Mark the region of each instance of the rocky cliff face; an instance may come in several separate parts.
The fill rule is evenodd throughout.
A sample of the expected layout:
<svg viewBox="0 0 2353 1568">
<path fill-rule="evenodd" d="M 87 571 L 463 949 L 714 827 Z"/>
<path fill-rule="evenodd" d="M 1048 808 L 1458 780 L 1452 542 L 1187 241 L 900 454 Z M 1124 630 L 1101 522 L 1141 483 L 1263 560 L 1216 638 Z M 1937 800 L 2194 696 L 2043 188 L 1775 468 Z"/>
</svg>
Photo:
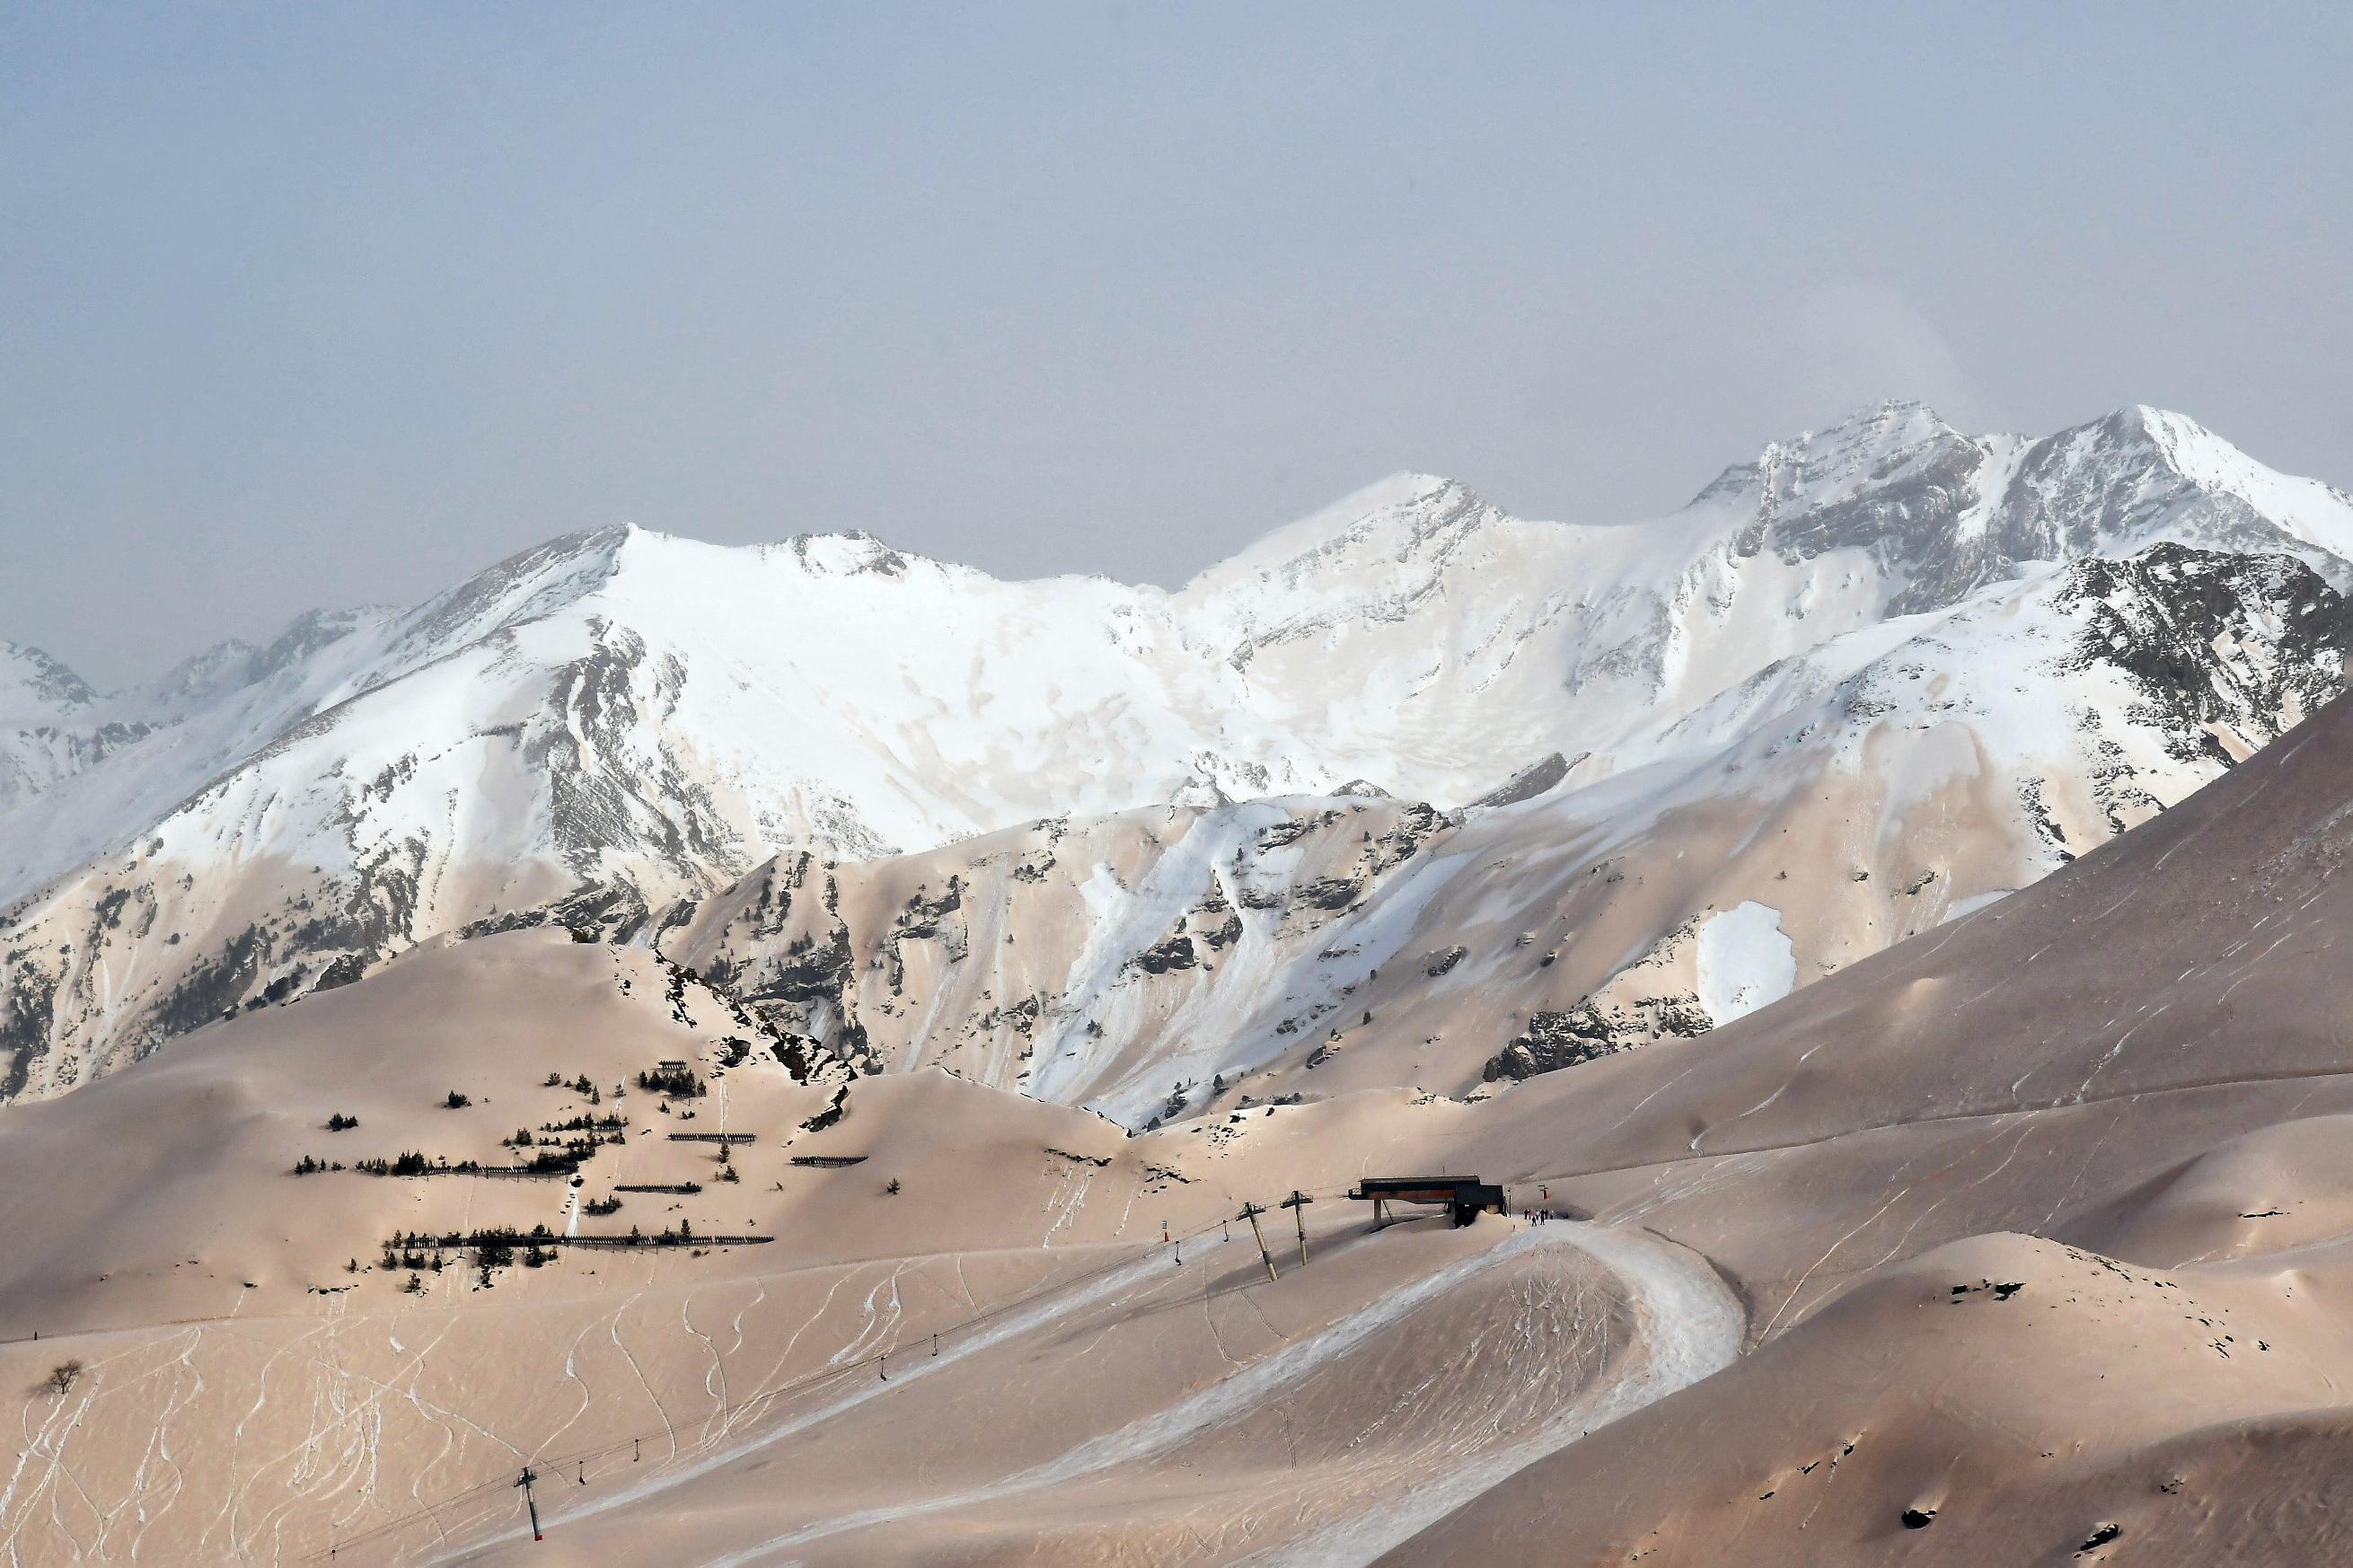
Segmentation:
<svg viewBox="0 0 2353 1568">
<path fill-rule="evenodd" d="M 1617 528 L 1523 522 L 1450 481 L 1404 475 L 1272 536 L 1173 595 L 1088 579 L 1008 584 L 849 535 L 733 552 L 623 529 L 553 540 L 413 610 L 305 617 L 266 649 L 226 645 L 141 691 L 101 697 L 26 649 L 0 673 L 0 1093 L 54 1094 L 220 1016 L 344 982 L 418 942 L 542 920 L 693 955 L 777 1025 L 874 1069 L 935 1062 L 1137 1120 L 1213 1098 L 1399 1080 L 1458 1089 L 1505 1077 L 1717 1018 L 1700 974 L 1712 912 L 1772 910 L 1799 985 L 1969 900 L 2016 886 L 2183 795 L 2341 689 L 2353 500 L 2264 469 L 2179 416 L 2137 409 L 2047 439 L 1962 437 L 1919 407 L 1893 404 L 1735 467 L 1674 517 Z"/>
<path fill-rule="evenodd" d="M 771 863 L 665 934 L 665 950 L 737 996 L 778 1029 L 808 1037 L 870 1072 L 935 1066 L 1048 1099 L 1094 1105 L 1135 1124 L 1210 1101 L 1250 1058 L 1236 1043 L 1258 1037 L 1303 1058 L 1339 1025 L 1355 1023 L 1351 999 L 1364 983 L 1357 925 L 1454 833 L 1458 821 L 1425 804 L 1330 795 L 1205 807 L 1154 807 L 1078 822 L 1057 817 L 923 854 L 870 862 L 820 861 L 802 851 Z"/>
</svg>

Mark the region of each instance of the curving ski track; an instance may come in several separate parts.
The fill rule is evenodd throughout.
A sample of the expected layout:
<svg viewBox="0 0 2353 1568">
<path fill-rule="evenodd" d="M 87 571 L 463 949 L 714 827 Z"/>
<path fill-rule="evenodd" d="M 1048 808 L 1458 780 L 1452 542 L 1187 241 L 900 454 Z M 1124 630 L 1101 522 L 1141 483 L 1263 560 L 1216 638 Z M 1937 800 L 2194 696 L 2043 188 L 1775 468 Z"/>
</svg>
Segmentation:
<svg viewBox="0 0 2353 1568">
<path fill-rule="evenodd" d="M 1644 1354 L 1626 1375 L 1567 1407 L 1525 1439 L 1464 1462 L 1452 1471 L 1299 1540 L 1244 1560 L 1254 1568 L 1356 1568 L 1373 1562 L 1516 1472 L 1597 1430 L 1729 1365 L 1738 1353 L 1746 1321 L 1739 1301 L 1704 1258 L 1651 1233 L 1557 1221 L 1527 1233 L 1531 1240 L 1567 1242 L 1605 1264 L 1624 1284 L 1640 1321 Z"/>
<path fill-rule="evenodd" d="M 872 1526 L 902 1521 L 1053 1487 L 1164 1453 L 1260 1404 L 1479 1273 L 1541 1247 L 1569 1246 L 1600 1261 L 1621 1280 L 1641 1324 L 1643 1352 L 1621 1377 L 1567 1406 L 1518 1443 L 1466 1458 L 1454 1469 L 1359 1513 L 1245 1560 L 1270 1568 L 1352 1568 L 1370 1563 L 1508 1476 L 1592 1432 L 1727 1365 L 1738 1353 L 1746 1319 L 1737 1300 L 1702 1257 L 1651 1234 L 1567 1221 L 1518 1232 L 1491 1248 L 1419 1279 L 1170 1405 L 1003 1480 L 933 1500 L 861 1510 L 820 1521 L 706 1562 L 702 1568 L 786 1568 L 796 1546 Z"/>
<path fill-rule="evenodd" d="M 787 1418 L 746 1439 L 716 1447 L 673 1468 L 572 1508 L 548 1510 L 547 1524 L 577 1521 L 667 1491 L 979 1352 L 1050 1323 L 1130 1287 L 1164 1275 L 1169 1266 L 1156 1251 L 1134 1262 L 1065 1289 L 953 1340 L 935 1356 L 913 1357 L 902 1373 L 892 1381 L 865 1383 L 813 1408 Z M 431 1559 L 425 1568 L 439 1568 L 476 1558 L 498 1544 L 528 1537 L 528 1528 L 513 1527 Z M 1216 1251 L 1226 1243 L 1208 1242 L 1203 1252 Z"/>
</svg>

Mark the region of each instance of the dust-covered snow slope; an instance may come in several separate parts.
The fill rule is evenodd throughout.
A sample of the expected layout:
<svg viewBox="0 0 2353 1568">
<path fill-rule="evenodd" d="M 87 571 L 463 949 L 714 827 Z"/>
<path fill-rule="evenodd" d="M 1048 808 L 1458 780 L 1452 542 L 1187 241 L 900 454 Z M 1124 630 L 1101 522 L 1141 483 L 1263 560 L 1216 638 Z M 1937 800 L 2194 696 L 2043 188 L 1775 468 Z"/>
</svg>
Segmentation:
<svg viewBox="0 0 2353 1568">
<path fill-rule="evenodd" d="M 2124 562 L 2089 561 L 1837 643 L 1736 694 L 1694 718 L 1728 737 L 1715 750 L 1498 806 L 1449 812 L 1388 798 L 1303 796 L 1037 822 L 922 854 L 858 863 L 793 852 L 697 907 L 663 944 L 770 1019 L 876 1071 L 939 1065 L 987 1082 L 1097 1108 L 1132 1125 L 1259 1100 L 1404 1082 L 1456 1093 L 1718 1025 L 2049 869 L 2185 796 L 2338 690 L 2353 612 L 2301 563 L 2159 547 Z"/>
<path fill-rule="evenodd" d="M 530 919 L 658 937 L 653 911 L 716 894 L 782 852 L 853 862 L 924 854 L 1029 822 L 1098 823 L 1143 805 L 1218 814 L 1259 797 L 1473 805 L 1479 852 L 1522 867 L 1513 878 L 1468 858 L 1343 894 L 1365 845 L 1256 893 L 1350 928 L 1300 955 L 1244 949 L 1163 972 L 1220 984 L 1217 1008 L 1116 997 L 1140 951 L 1199 933 L 1155 920 L 1208 907 L 1207 838 L 1141 889 L 1089 865 L 1026 990 L 932 1009 L 893 1052 L 929 1060 L 973 1020 L 1046 994 L 1083 1036 L 1028 1066 L 1033 1091 L 1144 1110 L 1193 1077 L 1332 1068 L 1369 1010 L 1375 952 L 1391 986 L 1457 947 L 1561 956 L 1531 987 L 1516 959 L 1459 973 L 1518 987 L 1503 1016 L 1356 1056 L 1391 1082 L 1470 1077 L 1525 1030 L 1524 1070 L 1558 1058 L 1535 1014 L 1613 1005 L 1604 984 L 1651 956 L 1673 969 L 1672 932 L 1745 899 L 1778 910 L 1803 981 L 1898 935 L 1909 913 L 1815 885 L 1762 890 L 1599 861 L 1683 853 L 1691 820 L 1743 823 L 1725 849 L 1753 848 L 1767 823 L 1822 837 L 1823 822 L 1783 820 L 1809 790 L 1828 808 L 1861 790 L 1872 828 L 1839 852 L 1852 865 L 1901 860 L 1969 809 L 1999 848 L 1950 863 L 1932 900 L 2020 885 L 2075 847 L 2168 803 L 2334 692 L 2342 676 L 2336 580 L 2353 553 L 2353 500 L 2268 471 L 2181 417 L 2137 409 L 2042 440 L 1965 437 L 1917 405 L 1893 404 L 1765 451 L 1667 520 L 1615 528 L 1520 521 L 1450 480 L 1400 475 L 1270 537 L 1174 594 L 1088 578 L 1008 584 L 847 534 L 731 550 L 624 528 L 551 541 L 409 612 L 307 617 L 268 650 L 226 645 L 151 690 L 102 699 L 22 652 L 10 662 L 9 782 L 1 792 L 0 1094 L 55 1093 L 225 1013 L 337 983 L 436 935 Z M 1558 937 L 1579 877 L 1650 889 L 1569 963 Z M 2206 551 L 2185 575 L 2140 552 L 2170 540 Z M 1148 1069 L 1164 1026 L 1183 1029 L 1182 1062 Z M 1241 818 L 1219 818 L 1219 854 L 1249 853 Z"/>
</svg>

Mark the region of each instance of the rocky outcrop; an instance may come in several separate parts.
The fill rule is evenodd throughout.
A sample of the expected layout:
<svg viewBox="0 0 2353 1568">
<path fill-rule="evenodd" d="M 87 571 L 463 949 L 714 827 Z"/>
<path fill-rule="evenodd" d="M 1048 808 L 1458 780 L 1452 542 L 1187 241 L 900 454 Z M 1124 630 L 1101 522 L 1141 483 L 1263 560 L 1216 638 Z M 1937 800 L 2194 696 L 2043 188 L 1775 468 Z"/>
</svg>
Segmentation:
<svg viewBox="0 0 2353 1568">
<path fill-rule="evenodd" d="M 1644 997 L 1630 1004 L 1606 1009 L 1588 1000 L 1564 1011 L 1538 1011 L 1530 1016 L 1526 1030 L 1487 1060 L 1481 1075 L 1485 1081 L 1519 1080 L 1668 1038 L 1694 1038 L 1714 1027 L 1714 1022 L 1693 994 Z"/>
</svg>

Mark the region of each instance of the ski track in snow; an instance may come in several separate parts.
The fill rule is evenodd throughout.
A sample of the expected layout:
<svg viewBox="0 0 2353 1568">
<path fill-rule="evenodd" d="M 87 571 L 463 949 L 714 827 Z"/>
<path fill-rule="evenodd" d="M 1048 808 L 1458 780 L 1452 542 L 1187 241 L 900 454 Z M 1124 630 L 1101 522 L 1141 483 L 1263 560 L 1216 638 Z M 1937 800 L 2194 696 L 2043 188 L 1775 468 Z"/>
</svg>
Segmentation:
<svg viewBox="0 0 2353 1568">
<path fill-rule="evenodd" d="M 1084 1281 L 942 1345 L 937 1355 L 911 1358 L 909 1365 L 889 1382 L 871 1381 L 742 1441 L 713 1447 L 678 1467 L 586 1501 L 575 1509 L 549 1508 L 543 1515 L 549 1525 L 588 1518 L 659 1494 L 744 1458 L 795 1434 L 820 1425 L 902 1386 L 1003 1342 L 1032 1332 L 1133 1286 L 1161 1278 L 1168 1265 L 1156 1249 L 1134 1262 Z M 427 1568 L 462 1562 L 501 1543 L 526 1537 L 528 1529 L 518 1526 L 470 1542 L 459 1551 L 427 1560 Z"/>
<path fill-rule="evenodd" d="M 1576 1247 L 1611 1269 L 1626 1287 L 1641 1324 L 1644 1355 L 1622 1376 L 1561 1411 L 1525 1438 L 1492 1452 L 1469 1458 L 1451 1471 L 1293 1542 L 1245 1560 L 1262 1568 L 1355 1568 L 1373 1562 L 1514 1474 L 1621 1418 L 1730 1364 L 1738 1354 L 1746 1322 L 1739 1301 L 1703 1257 L 1648 1233 L 1568 1222 L 1554 1222 L 1525 1233 L 1531 1244 L 1563 1243 Z"/>
<path fill-rule="evenodd" d="M 0 1489 L 0 1559 L 14 1568 L 27 1568 L 27 1531 L 42 1532 L 29 1561 L 135 1561 L 143 1555 L 149 1535 L 190 1493 L 190 1466 L 226 1470 L 233 1480 L 195 1531 L 190 1561 L 283 1563 L 298 1559 L 286 1533 L 305 1510 L 347 1500 L 363 1511 L 422 1500 L 436 1468 L 467 1437 L 480 1439 L 520 1458 L 523 1451 L 462 1414 L 425 1398 L 418 1385 L 440 1334 L 412 1349 L 393 1342 L 404 1360 L 382 1378 L 348 1364 L 341 1336 L 358 1322 L 335 1303 L 322 1321 L 270 1347 L 259 1366 L 228 1381 L 243 1411 L 227 1433 L 227 1458 L 185 1434 L 192 1421 L 202 1437 L 218 1435 L 219 1420 L 198 1405 L 212 1383 L 200 1369 L 202 1352 L 236 1355 L 257 1340 L 225 1318 L 92 1357 L 74 1394 L 44 1405 L 37 1428 L 28 1405 L 26 1443 Z M 75 1433 L 125 1408 L 145 1427 L 139 1458 L 128 1484 L 110 1502 L 87 1490 L 67 1450 Z M 440 1450 L 415 1470 L 409 1498 L 388 1500 L 379 1489 L 388 1414 L 404 1408 L 442 1438 Z M 248 1458 L 248 1427 L 265 1408 L 300 1410 L 286 1440 Z"/>
<path fill-rule="evenodd" d="M 1703 1258 L 1648 1234 L 1566 1221 L 1520 1230 L 1488 1249 L 1432 1272 L 1158 1410 L 1006 1479 L 943 1498 L 861 1510 L 816 1523 L 707 1562 L 703 1568 L 788 1568 L 792 1547 L 879 1524 L 897 1522 L 1051 1488 L 1166 1454 L 1202 1433 L 1267 1407 L 1273 1397 L 1478 1274 L 1540 1247 L 1569 1246 L 1599 1261 L 1624 1282 L 1641 1322 L 1645 1352 L 1625 1374 L 1556 1414 L 1529 1436 L 1497 1451 L 1462 1455 L 1454 1468 L 1386 1502 L 1246 1561 L 1291 1568 L 1337 1568 L 1369 1563 L 1506 1477 L 1608 1424 L 1729 1364 L 1738 1352 L 1746 1321 L 1738 1301 Z"/>
</svg>

